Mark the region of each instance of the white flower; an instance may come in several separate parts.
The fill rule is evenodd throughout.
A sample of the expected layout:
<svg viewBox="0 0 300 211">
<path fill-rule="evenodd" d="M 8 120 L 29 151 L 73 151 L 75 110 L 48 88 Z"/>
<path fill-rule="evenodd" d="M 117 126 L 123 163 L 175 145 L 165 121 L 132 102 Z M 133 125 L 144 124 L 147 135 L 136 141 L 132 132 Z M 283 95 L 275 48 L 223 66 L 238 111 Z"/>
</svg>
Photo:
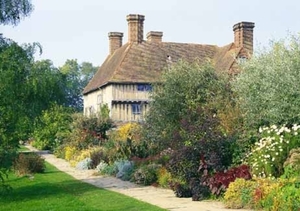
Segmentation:
<svg viewBox="0 0 300 211">
<path fill-rule="evenodd" d="M 275 157 L 274 158 L 273 156 L 272 161 L 275 161 Z"/>
<path fill-rule="evenodd" d="M 277 130 L 277 126 L 276 125 L 272 125 L 270 128 L 275 130 L 276 128 Z"/>
</svg>

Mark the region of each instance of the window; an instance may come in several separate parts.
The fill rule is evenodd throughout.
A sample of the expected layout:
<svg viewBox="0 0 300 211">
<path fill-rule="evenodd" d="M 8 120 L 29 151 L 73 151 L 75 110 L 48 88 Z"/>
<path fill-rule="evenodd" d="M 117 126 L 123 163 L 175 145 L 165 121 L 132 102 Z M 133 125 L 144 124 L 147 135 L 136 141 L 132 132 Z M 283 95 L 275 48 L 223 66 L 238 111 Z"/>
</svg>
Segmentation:
<svg viewBox="0 0 300 211">
<path fill-rule="evenodd" d="M 243 56 L 240 56 L 238 59 L 238 63 L 240 64 L 244 64 L 247 60 L 247 57 Z"/>
<path fill-rule="evenodd" d="M 137 86 L 137 90 L 140 91 L 152 91 L 152 86 L 148 84 L 140 84 L 138 85 Z"/>
<path fill-rule="evenodd" d="M 139 104 L 132 104 L 132 114 L 136 115 L 141 114 L 141 105 Z"/>
</svg>

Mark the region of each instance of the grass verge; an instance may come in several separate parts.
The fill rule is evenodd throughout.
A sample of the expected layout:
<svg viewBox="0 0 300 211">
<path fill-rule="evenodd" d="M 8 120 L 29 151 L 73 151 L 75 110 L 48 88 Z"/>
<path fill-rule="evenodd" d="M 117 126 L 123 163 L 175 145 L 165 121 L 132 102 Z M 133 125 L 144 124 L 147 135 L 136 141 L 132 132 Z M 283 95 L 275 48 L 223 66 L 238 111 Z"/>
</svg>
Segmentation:
<svg viewBox="0 0 300 211">
<path fill-rule="evenodd" d="M 39 174 L 35 174 L 33 179 L 26 177 L 17 177 L 12 173 L 9 174 L 8 184 L 12 186 L 13 190 L 12 192 L 3 196 L 0 196 L 0 210 L 13 211 L 17 210 L 20 211 L 69 211 L 132 211 L 161 211 L 166 210 L 150 204 L 128 197 L 124 195 L 107 190 L 98 188 L 86 183 L 77 180 L 65 173 L 60 171 L 50 164 L 46 163 L 46 169 L 45 173 Z"/>
</svg>

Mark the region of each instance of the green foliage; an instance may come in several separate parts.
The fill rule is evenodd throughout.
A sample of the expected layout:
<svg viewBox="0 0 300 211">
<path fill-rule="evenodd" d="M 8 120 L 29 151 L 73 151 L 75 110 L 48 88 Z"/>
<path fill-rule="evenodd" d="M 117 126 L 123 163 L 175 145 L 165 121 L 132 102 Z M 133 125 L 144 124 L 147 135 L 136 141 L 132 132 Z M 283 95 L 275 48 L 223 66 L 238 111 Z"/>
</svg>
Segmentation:
<svg viewBox="0 0 300 211">
<path fill-rule="evenodd" d="M 211 64 L 207 63 L 200 65 L 196 62 L 191 64 L 183 61 L 182 60 L 165 71 L 162 76 L 161 83 L 154 86 L 154 90 L 151 97 L 152 101 L 149 114 L 146 119 L 146 133 L 145 137 L 148 141 L 152 141 L 154 146 L 159 146 L 160 149 L 164 149 L 169 147 L 174 148 L 180 148 L 190 141 L 196 140 L 201 134 L 196 137 L 188 137 L 184 140 L 178 140 L 174 141 L 174 136 L 178 131 L 179 133 L 183 130 L 179 124 L 187 115 L 191 114 L 191 118 L 199 124 L 201 124 L 201 117 L 197 120 L 197 116 L 192 114 L 197 113 L 197 109 L 202 108 L 210 114 L 208 115 L 218 116 L 218 111 L 225 111 L 222 107 L 224 98 L 225 100 L 230 94 L 228 83 L 225 76 L 217 73 Z M 203 130 L 198 133 L 205 133 Z M 188 135 L 187 131 L 184 135 Z"/>
<path fill-rule="evenodd" d="M 69 134 L 65 136 L 62 147 L 70 146 L 76 148 L 76 150 L 80 150 L 87 149 L 94 146 L 103 146 L 107 139 L 107 135 L 106 133 L 113 125 L 111 120 L 105 116 L 92 116 L 88 117 L 81 114 L 73 114 L 72 117 L 71 130 Z"/>
<path fill-rule="evenodd" d="M 165 167 L 161 167 L 158 171 L 158 178 L 157 180 L 160 187 L 167 188 L 170 186 L 171 180 L 172 179 L 171 176 L 170 172 L 168 172 L 168 171 Z"/>
<path fill-rule="evenodd" d="M 300 126 L 295 124 L 291 128 L 284 125 L 282 127 L 278 127 L 274 125 L 267 127 L 260 128 L 261 135 L 261 139 L 256 142 L 252 150 L 248 155 L 248 158 L 246 158 L 246 162 L 251 166 L 251 170 L 254 177 L 278 177 L 283 174 L 283 165 L 286 160 L 291 149 L 296 148 L 300 146 L 300 137 L 299 139 L 300 131 Z"/>
<path fill-rule="evenodd" d="M 34 120 L 40 115 L 43 110 L 47 110 L 53 102 L 63 103 L 64 99 L 63 92 L 61 91 L 63 86 L 60 83 L 60 73 L 55 69 L 50 61 L 46 61 L 34 62 L 33 56 L 36 50 L 41 50 L 40 46 L 37 43 L 20 46 L 16 43 L 10 40 L 0 37 L 0 95 L 1 99 L 0 104 L 0 111 L 1 115 L 0 122 L 0 147 L 9 148 L 17 148 L 20 139 L 24 141 L 28 139 L 34 128 Z"/>
<path fill-rule="evenodd" d="M 91 167 L 92 169 L 96 168 L 98 164 L 102 161 L 108 162 L 108 159 L 106 155 L 105 150 L 101 147 L 97 147 L 93 148 L 90 154 L 90 157 L 92 161 L 91 163 Z"/>
<path fill-rule="evenodd" d="M 105 175 L 116 176 L 116 175 L 118 171 L 118 169 L 116 163 L 114 163 L 110 165 L 105 165 L 105 161 L 103 164 L 101 161 L 100 166 L 98 166 L 98 168 L 100 172 L 101 173 Z"/>
<path fill-rule="evenodd" d="M 7 25 L 9 24 L 16 25 L 20 22 L 21 19 L 30 15 L 33 10 L 33 6 L 31 2 L 31 0 L 1 0 L 0 3 L 0 24 Z"/>
<path fill-rule="evenodd" d="M 161 166 L 162 165 L 154 164 L 149 164 L 147 165 L 143 165 L 136 169 L 133 175 L 133 179 L 135 183 L 140 184 L 147 185 L 151 185 L 157 182 L 158 176 L 158 171 Z"/>
<path fill-rule="evenodd" d="M 300 194 L 299 181 L 297 186 L 295 183 L 288 183 L 286 184 L 277 191 L 273 191 L 268 195 L 266 197 L 263 201 L 262 203 L 264 204 L 264 209 L 272 211 L 287 211 L 285 210 L 294 211 L 298 211 L 300 208 Z"/>
<path fill-rule="evenodd" d="M 299 175 L 300 169 L 300 148 L 294 148 L 296 149 L 292 149 L 289 153 L 289 155 L 287 159 L 284 163 L 284 174 L 280 177 L 284 178 L 288 178 L 286 179 L 293 178 L 300 178 L 300 173 Z"/>
<path fill-rule="evenodd" d="M 145 140 L 141 139 L 141 125 L 140 125 L 136 123 L 128 123 L 121 126 L 116 130 L 111 132 L 110 137 L 110 141 L 113 146 L 114 149 L 110 149 L 114 151 L 113 156 L 111 159 L 130 159 L 134 157 L 140 158 L 144 158 L 148 156 L 150 154 L 148 151 L 148 144 Z"/>
<path fill-rule="evenodd" d="M 85 62 L 81 64 L 82 65 L 78 64 L 77 60 L 71 59 L 73 60 L 67 60 L 63 66 L 59 68 L 61 73 L 63 74 L 63 79 L 65 87 L 66 102 L 66 106 L 74 108 L 76 111 L 81 112 L 83 109 L 83 102 L 82 91 L 98 68 L 94 67 L 91 63 Z"/>
<path fill-rule="evenodd" d="M 225 193 L 224 198 L 225 205 L 229 208 L 246 208 L 262 210 L 279 211 L 291 210 L 292 211 L 298 211 L 300 207 L 300 196 L 299 181 L 294 180 L 278 179 L 277 180 L 264 178 L 264 179 L 251 180 L 237 179 L 231 183 Z"/>
<path fill-rule="evenodd" d="M 285 41 L 271 42 L 270 47 L 253 56 L 250 60 L 241 65 L 242 70 L 236 77 L 232 84 L 245 119 L 244 124 L 249 127 L 256 128 L 262 125 L 266 125 L 290 123 L 299 122 L 300 118 L 300 88 L 299 84 L 300 76 L 299 72 L 300 64 L 299 53 L 300 55 L 300 41 L 299 36 L 290 36 Z"/>
<path fill-rule="evenodd" d="M 119 160 L 114 162 L 117 167 L 118 171 L 116 175 L 116 177 L 121 179 L 125 181 L 129 181 L 130 180 L 134 170 L 134 163 L 132 161 L 126 160 Z"/>
<path fill-rule="evenodd" d="M 228 188 L 225 193 L 224 198 L 224 200 L 226 207 L 231 208 L 248 208 L 252 206 L 253 202 L 253 198 L 252 194 L 256 184 L 254 181 L 246 180 L 242 178 L 237 178 L 234 182 L 230 183 Z"/>
<path fill-rule="evenodd" d="M 3 145 L 17 146 L 19 140 L 26 138 L 26 134 L 30 127 L 30 120 L 27 115 L 27 111 L 30 107 L 28 103 L 27 97 L 29 97 L 27 92 L 28 88 L 27 79 L 30 73 L 31 64 L 33 55 L 24 48 L 23 48 L 14 42 L 0 37 L 0 94 L 1 98 L 0 105 L 0 111 L 1 115 L 0 124 L 0 133 L 1 131 L 0 140 L 1 138 L 0 144 Z"/>
<path fill-rule="evenodd" d="M 45 171 L 45 163 L 43 158 L 39 155 L 35 153 L 19 153 L 18 157 L 15 159 L 13 168 L 15 172 L 18 176 L 30 175 L 34 173 L 41 173 Z"/>
<path fill-rule="evenodd" d="M 71 110 L 62 106 L 57 105 L 53 104 L 51 108 L 47 110 L 43 111 L 41 117 L 37 120 L 35 130 L 33 134 L 34 142 L 31 144 L 36 148 L 44 150 L 54 150 L 63 143 L 63 139 L 70 131 L 70 125 L 72 120 L 71 115 Z"/>
</svg>

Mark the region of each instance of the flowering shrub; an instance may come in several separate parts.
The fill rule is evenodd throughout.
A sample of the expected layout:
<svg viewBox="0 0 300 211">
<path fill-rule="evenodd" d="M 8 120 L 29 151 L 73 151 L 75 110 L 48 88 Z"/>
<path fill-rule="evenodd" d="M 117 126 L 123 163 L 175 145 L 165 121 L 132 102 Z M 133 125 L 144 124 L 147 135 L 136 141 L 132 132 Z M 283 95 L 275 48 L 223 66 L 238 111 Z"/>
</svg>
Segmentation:
<svg viewBox="0 0 300 211">
<path fill-rule="evenodd" d="M 255 145 L 251 152 L 247 156 L 246 163 L 250 165 L 253 177 L 276 177 L 280 176 L 283 172 L 283 164 L 287 157 L 290 150 L 296 148 L 300 146 L 300 125 L 295 124 L 291 127 L 283 126 L 279 128 L 275 125 L 273 125 L 270 127 L 264 127 L 259 129 L 260 134 L 261 132 L 262 137 Z"/>
<path fill-rule="evenodd" d="M 224 200 L 226 207 L 231 208 L 246 208 L 262 210 L 279 211 L 291 210 L 292 211 L 298 211 L 300 207 L 300 196 L 299 181 L 293 180 L 281 179 L 259 178 L 255 179 L 257 180 L 252 180 L 236 179 L 234 182 L 230 183 L 229 187 L 226 191 L 224 196 Z"/>
<path fill-rule="evenodd" d="M 140 125 L 136 123 L 127 123 L 118 128 L 117 133 L 115 135 L 115 139 L 117 140 L 121 140 L 126 141 L 128 139 L 133 139 L 133 136 L 137 135 L 139 133 L 135 133 L 140 129 Z"/>
<path fill-rule="evenodd" d="M 75 155 L 77 151 L 78 150 L 74 147 L 66 146 L 65 149 L 65 154 L 64 152 L 65 156 L 65 160 L 69 161 L 72 160 Z"/>
</svg>

